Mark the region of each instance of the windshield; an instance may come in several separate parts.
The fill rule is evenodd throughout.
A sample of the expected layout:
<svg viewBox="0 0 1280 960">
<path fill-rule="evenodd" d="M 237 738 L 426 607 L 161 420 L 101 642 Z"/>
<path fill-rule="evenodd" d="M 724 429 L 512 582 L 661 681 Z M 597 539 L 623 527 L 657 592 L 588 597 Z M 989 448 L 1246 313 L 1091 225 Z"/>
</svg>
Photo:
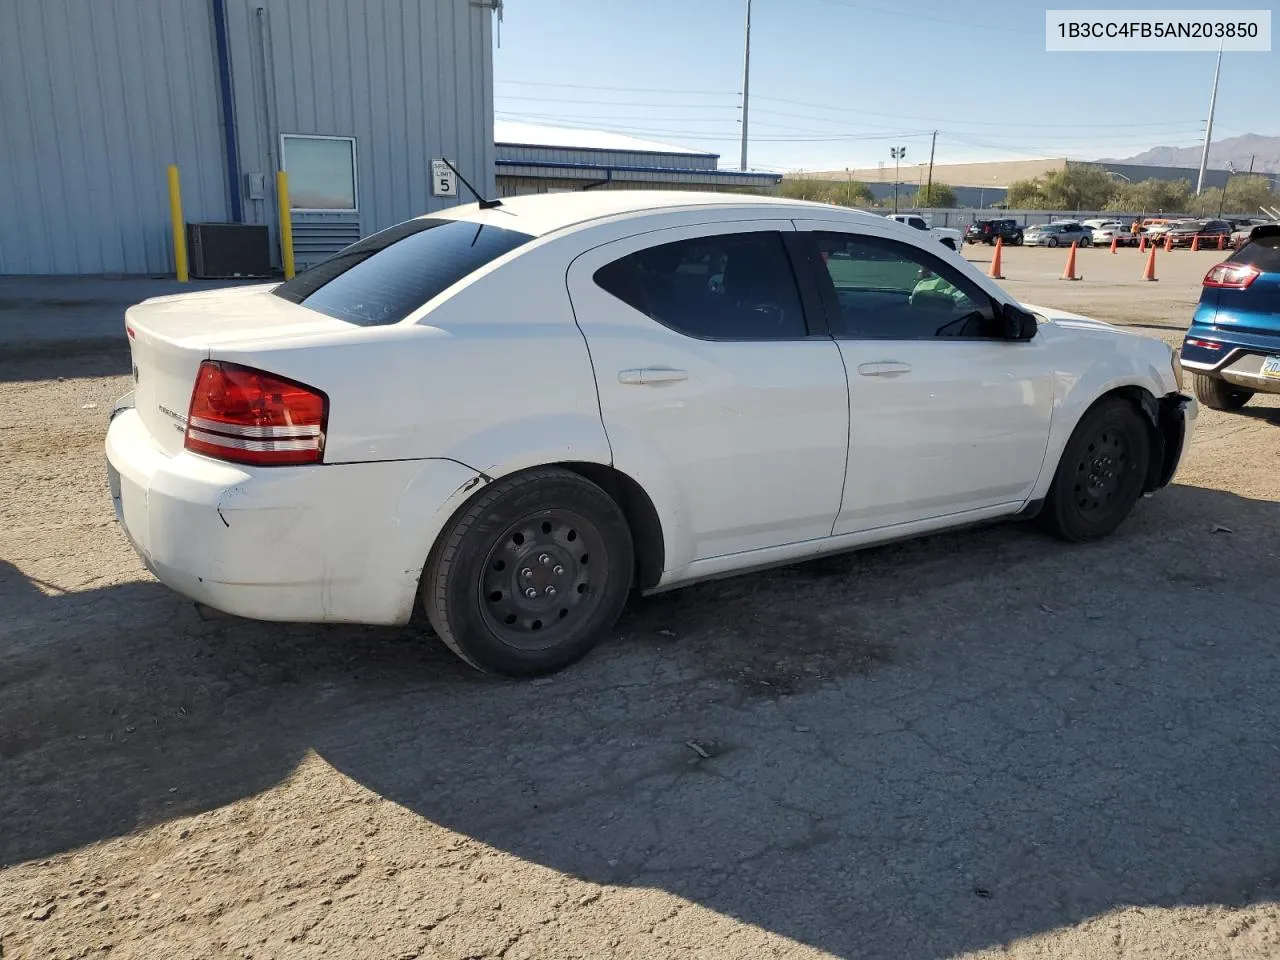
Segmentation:
<svg viewBox="0 0 1280 960">
<path fill-rule="evenodd" d="M 356 243 L 275 288 L 274 295 L 316 311 L 357 325 L 384 325 L 398 322 L 445 289 L 491 261 L 533 239 L 532 235 L 468 221 L 425 218 L 404 222 Z"/>
</svg>

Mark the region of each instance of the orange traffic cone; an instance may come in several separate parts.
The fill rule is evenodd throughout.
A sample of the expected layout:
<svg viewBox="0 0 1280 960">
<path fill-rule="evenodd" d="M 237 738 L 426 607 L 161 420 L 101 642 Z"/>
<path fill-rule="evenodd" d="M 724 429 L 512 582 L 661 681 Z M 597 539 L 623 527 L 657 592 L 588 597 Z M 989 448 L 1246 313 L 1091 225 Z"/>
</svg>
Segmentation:
<svg viewBox="0 0 1280 960">
<path fill-rule="evenodd" d="M 1173 240 L 1171 234 L 1166 234 L 1164 246 L 1165 252 L 1171 252 L 1173 248 Z"/>
<path fill-rule="evenodd" d="M 1110 252 L 1115 255 L 1118 251 L 1118 236 L 1113 235 L 1113 238 L 1110 245 Z"/>
<path fill-rule="evenodd" d="M 1139 252 L 1144 252 L 1147 247 L 1147 238 L 1145 234 L 1141 235 L 1140 234 Z"/>
<path fill-rule="evenodd" d="M 1196 253 L 1199 249 L 1199 233 L 1193 236 L 1191 247 L 1191 251 Z"/>
<path fill-rule="evenodd" d="M 1155 275 L 1156 251 L 1156 244 L 1152 243 L 1149 252 L 1142 278 L 1144 281 L 1155 281 L 1158 279 Z"/>
<path fill-rule="evenodd" d="M 1004 279 L 1002 272 L 1002 257 L 1003 241 L 1002 237 L 998 237 L 995 246 L 993 256 L 988 273 L 988 277 L 995 279 Z"/>
<path fill-rule="evenodd" d="M 1072 241 L 1066 265 L 1063 273 L 1061 279 L 1066 280 L 1079 280 L 1082 278 L 1075 273 L 1078 242 Z"/>
<path fill-rule="evenodd" d="M 1225 235 L 1219 234 L 1218 239 L 1218 244 L 1217 249 L 1221 251 L 1225 249 Z"/>
</svg>

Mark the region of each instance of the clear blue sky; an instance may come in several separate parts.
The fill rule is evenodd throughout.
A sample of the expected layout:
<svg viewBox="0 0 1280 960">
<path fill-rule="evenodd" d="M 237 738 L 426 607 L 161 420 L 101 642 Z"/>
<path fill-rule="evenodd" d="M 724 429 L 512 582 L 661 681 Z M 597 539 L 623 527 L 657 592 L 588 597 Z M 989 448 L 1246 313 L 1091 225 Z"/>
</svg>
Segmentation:
<svg viewBox="0 0 1280 960">
<path fill-rule="evenodd" d="M 1038 4 L 1007 0 L 753 0 L 750 164 L 764 169 L 813 169 L 876 165 L 895 143 L 908 146 L 907 165 L 928 160 L 929 130 L 939 129 L 937 163 L 1039 156 L 1124 157 L 1156 145 L 1184 146 L 1198 143 L 1204 132 L 1215 53 L 1046 53 L 1043 12 L 1048 7 L 1168 9 L 1141 1 Z M 719 152 L 722 166 L 737 167 L 745 0 L 507 0 L 500 47 L 495 53 L 495 108 L 499 118 L 613 130 Z M 1213 139 L 1247 133 L 1280 135 L 1280 53 L 1227 53 L 1224 58 Z M 1274 3 L 1200 1 L 1198 8 L 1273 9 L 1273 31 L 1280 28 Z"/>
</svg>

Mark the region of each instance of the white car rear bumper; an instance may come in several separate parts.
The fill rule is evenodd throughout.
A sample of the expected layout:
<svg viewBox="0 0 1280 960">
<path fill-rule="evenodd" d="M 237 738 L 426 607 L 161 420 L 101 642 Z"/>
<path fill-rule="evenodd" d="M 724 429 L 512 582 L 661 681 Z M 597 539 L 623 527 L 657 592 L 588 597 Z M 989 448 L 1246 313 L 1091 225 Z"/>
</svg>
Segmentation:
<svg viewBox="0 0 1280 960">
<path fill-rule="evenodd" d="M 447 459 L 261 468 L 224 463 L 184 451 L 172 456 L 158 448 L 135 410 L 127 409 L 114 416 L 105 441 L 109 480 L 117 518 L 133 546 L 155 576 L 175 591 L 218 610 L 243 617 L 276 621 L 400 624 L 409 621 L 421 571 L 432 542 L 451 514 L 482 479 L 473 469 Z"/>
</svg>

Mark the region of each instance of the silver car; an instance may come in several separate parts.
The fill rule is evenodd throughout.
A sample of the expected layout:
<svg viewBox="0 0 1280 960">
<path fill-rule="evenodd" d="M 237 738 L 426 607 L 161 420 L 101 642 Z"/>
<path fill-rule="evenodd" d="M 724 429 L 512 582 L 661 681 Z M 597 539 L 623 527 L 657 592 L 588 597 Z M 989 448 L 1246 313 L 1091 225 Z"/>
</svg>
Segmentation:
<svg viewBox="0 0 1280 960">
<path fill-rule="evenodd" d="M 1050 247 L 1069 246 L 1074 242 L 1083 247 L 1091 246 L 1093 241 L 1091 231 L 1080 223 L 1070 222 L 1068 223 L 1053 223 L 1031 227 L 1024 233 L 1024 244 L 1030 246 L 1046 246 Z"/>
</svg>

